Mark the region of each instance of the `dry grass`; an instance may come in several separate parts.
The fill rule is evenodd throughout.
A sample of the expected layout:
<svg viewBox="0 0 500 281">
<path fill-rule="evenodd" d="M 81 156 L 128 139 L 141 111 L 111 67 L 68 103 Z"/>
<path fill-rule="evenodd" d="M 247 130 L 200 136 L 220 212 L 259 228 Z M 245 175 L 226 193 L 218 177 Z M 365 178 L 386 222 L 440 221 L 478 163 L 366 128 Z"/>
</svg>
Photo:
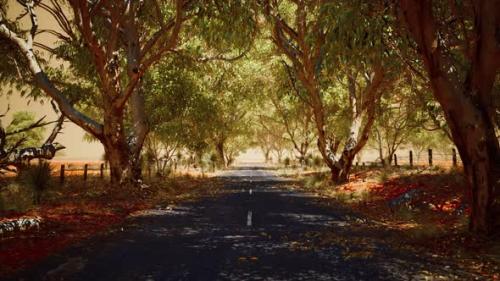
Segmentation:
<svg viewBox="0 0 500 281">
<path fill-rule="evenodd" d="M 440 167 L 410 169 L 406 167 L 372 168 L 354 170 L 349 183 L 338 185 L 332 184 L 329 180 L 328 173 L 317 173 L 300 176 L 302 183 L 299 188 L 331 199 L 362 214 L 367 217 L 379 227 L 393 231 L 397 245 L 407 245 L 424 251 L 454 258 L 468 268 L 475 267 L 475 270 L 494 280 L 498 280 L 500 268 L 500 237 L 492 237 L 484 239 L 472 236 L 468 233 L 469 200 L 465 181 L 461 172 L 454 168 L 448 169 Z M 411 190 L 418 190 L 420 195 L 406 205 L 392 207 L 389 202 Z"/>
<path fill-rule="evenodd" d="M 80 175 L 67 178 L 64 184 L 60 184 L 58 180 L 53 180 L 50 186 L 42 195 L 40 205 L 32 206 L 26 210 L 0 211 L 0 220 L 10 220 L 20 217 L 35 217 L 43 219 L 40 228 L 19 232 L 4 233 L 0 235 L 0 275 L 9 273 L 22 268 L 42 259 L 48 255 L 59 251 L 76 242 L 110 229 L 124 221 L 130 213 L 140 210 L 154 208 L 158 206 L 174 205 L 182 202 L 198 200 L 208 196 L 216 196 L 221 189 L 222 184 L 218 180 L 203 177 L 181 176 L 161 179 L 155 178 L 146 182 L 149 187 L 141 190 L 132 186 L 123 186 L 112 188 L 104 181 L 98 177 L 89 177 L 85 183 Z M 1 184 L 9 184 L 14 178 L 4 179 Z"/>
</svg>

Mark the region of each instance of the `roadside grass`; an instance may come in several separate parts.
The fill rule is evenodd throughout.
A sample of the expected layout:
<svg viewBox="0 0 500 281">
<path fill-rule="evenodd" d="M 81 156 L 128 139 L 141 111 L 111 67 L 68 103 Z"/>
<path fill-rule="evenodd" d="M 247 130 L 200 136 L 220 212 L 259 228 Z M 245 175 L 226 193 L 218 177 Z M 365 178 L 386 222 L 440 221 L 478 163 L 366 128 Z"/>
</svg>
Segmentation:
<svg viewBox="0 0 500 281">
<path fill-rule="evenodd" d="M 40 224 L 33 228 L 3 232 L 0 231 L 0 275 L 7 275 L 34 263 L 79 241 L 109 230 L 113 229 L 122 223 L 131 213 L 142 210 L 156 208 L 162 208 L 183 202 L 199 200 L 203 198 L 216 196 L 221 190 L 222 183 L 218 179 L 201 176 L 193 176 L 188 174 L 162 178 L 155 177 L 145 181 L 147 188 L 141 189 L 127 185 L 111 188 L 108 183 L 97 175 L 90 175 L 85 182 L 80 175 L 68 176 L 61 185 L 57 177 L 52 177 L 40 191 L 39 197 L 25 181 L 17 180 L 13 177 L 0 179 L 0 224 L 33 218 L 40 219 Z"/>
<path fill-rule="evenodd" d="M 479 238 L 470 235 L 468 231 L 468 216 L 470 212 L 465 180 L 459 168 L 423 167 L 411 168 L 407 166 L 397 167 L 356 167 L 352 173 L 349 183 L 337 185 L 330 182 L 327 172 L 320 172 L 309 174 L 303 174 L 297 177 L 301 182 L 298 188 L 308 192 L 313 192 L 324 197 L 328 198 L 361 214 L 380 227 L 395 234 L 392 242 L 417 248 L 425 252 L 456 259 L 465 267 L 478 272 L 483 272 L 488 279 L 499 280 L 500 264 L 500 237 Z M 400 201 L 406 193 L 410 199 L 398 205 L 394 203 Z"/>
</svg>

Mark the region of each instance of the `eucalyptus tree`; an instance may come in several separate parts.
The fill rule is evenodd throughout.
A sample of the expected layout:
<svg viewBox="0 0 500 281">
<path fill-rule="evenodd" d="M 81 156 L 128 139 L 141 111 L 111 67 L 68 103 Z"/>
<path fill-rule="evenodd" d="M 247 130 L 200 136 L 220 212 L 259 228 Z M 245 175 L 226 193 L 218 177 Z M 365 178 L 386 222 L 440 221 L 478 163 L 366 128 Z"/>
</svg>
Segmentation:
<svg viewBox="0 0 500 281">
<path fill-rule="evenodd" d="M 252 131 L 249 125 L 252 117 L 250 113 L 254 107 L 256 98 L 255 93 L 263 83 L 254 74 L 259 68 L 259 64 L 251 60 L 242 60 L 230 64 L 226 62 L 220 62 L 213 66 L 211 71 L 205 78 L 205 90 L 209 97 L 213 100 L 215 107 L 216 124 L 212 128 L 212 141 L 221 165 L 226 167 L 233 161 L 235 156 L 241 151 L 247 148 L 251 141 L 250 135 Z M 241 136 L 246 136 L 243 140 Z"/>
<path fill-rule="evenodd" d="M 331 171 L 333 180 L 340 182 L 347 180 L 355 156 L 366 143 L 375 117 L 375 105 L 379 100 L 382 90 L 388 82 L 387 67 L 384 63 L 384 54 L 387 50 L 382 37 L 385 26 L 381 10 L 372 10 L 372 5 L 358 1 L 260 1 L 263 12 L 272 30 L 272 40 L 281 54 L 286 57 L 292 74 L 300 81 L 307 94 L 306 101 L 312 110 L 318 137 L 318 148 L 325 162 Z M 349 130 L 340 156 L 335 156 L 342 139 L 332 131 L 327 131 L 328 113 L 325 107 L 325 81 L 332 78 L 331 72 L 341 68 L 343 72 L 341 79 L 348 89 L 348 106 L 351 112 Z"/>
<path fill-rule="evenodd" d="M 274 127 L 278 126 L 283 127 L 280 131 L 284 132 L 280 137 L 289 143 L 295 153 L 297 158 L 301 164 L 305 164 L 306 158 L 310 151 L 316 137 L 314 129 L 314 122 L 312 116 L 312 110 L 303 99 L 303 88 L 296 84 L 296 80 L 287 73 L 287 66 L 283 67 L 279 62 L 274 75 L 276 76 L 274 84 L 267 95 L 273 110 L 262 111 L 260 119 L 268 122 L 262 125 L 269 127 Z M 276 123 L 275 126 L 269 123 Z"/>
<path fill-rule="evenodd" d="M 409 35 L 412 39 L 404 51 L 417 53 L 419 59 L 423 64 L 432 92 L 443 110 L 453 141 L 457 147 L 463 162 L 465 174 L 470 187 L 471 199 L 471 212 L 470 228 L 472 232 L 487 234 L 498 231 L 498 217 L 500 213 L 500 204 L 498 200 L 500 189 L 500 148 L 497 133 L 499 128 L 498 115 L 498 95 L 494 90 L 500 67 L 500 42 L 498 30 L 500 30 L 500 1 L 496 0 L 439 1 L 425 0 L 399 0 L 397 8 L 398 15 L 406 28 L 400 31 L 402 37 Z"/>
<path fill-rule="evenodd" d="M 245 11 L 239 3 L 224 3 L 217 1 L 203 1 L 199 2 L 187 0 L 157 1 L 121 1 L 50 0 L 45 1 L 18 1 L 24 8 L 23 14 L 13 19 L 7 18 L 4 4 L 0 18 L 0 36 L 14 46 L 12 58 L 22 58 L 14 63 L 29 71 L 21 74 L 29 77 L 29 82 L 39 88 L 56 103 L 65 116 L 103 144 L 111 170 L 111 182 L 115 184 L 130 178 L 136 183 L 140 182 L 140 154 L 144 140 L 149 130 L 146 115 L 144 97 L 145 93 L 141 89 L 141 79 L 148 70 L 163 57 L 181 52 L 184 43 L 193 38 L 193 31 L 204 31 L 204 36 L 214 41 L 222 36 L 214 35 L 221 29 L 224 33 L 234 26 L 223 22 L 230 19 L 226 14 L 238 11 Z M 67 62 L 69 66 L 63 70 L 67 78 L 62 84 L 56 77 L 45 71 L 35 47 L 57 55 L 58 60 Z M 39 30 L 37 12 L 40 8 L 47 11 L 54 19 L 58 26 L 57 30 Z M 55 48 L 36 41 L 36 36 L 44 32 L 54 35 L 59 42 Z M 82 97 L 75 100 L 74 95 L 75 91 L 81 93 L 91 105 L 93 114 L 86 114 L 78 102 Z M 20 24 L 23 17 L 28 17 L 31 24 L 26 32 Z M 128 114 L 132 115 L 131 128 L 127 128 L 125 120 Z M 251 23 L 253 19 L 242 16 L 240 21 Z M 244 36 L 246 32 L 240 31 L 239 35 Z"/>
<path fill-rule="evenodd" d="M 218 121 L 216 104 L 212 97 L 203 91 L 203 77 L 209 68 L 207 64 L 194 65 L 192 59 L 184 56 L 177 56 L 163 59 L 144 77 L 145 91 L 149 93 L 146 98 L 146 109 L 149 113 L 148 118 L 152 134 L 147 139 L 147 153 L 154 157 L 157 167 L 163 167 L 166 160 L 171 159 L 173 155 L 183 150 L 187 150 L 199 155 L 208 149 Z"/>
<path fill-rule="evenodd" d="M 418 131 L 423 130 L 426 125 L 430 122 L 426 109 L 423 104 L 417 93 L 413 92 L 411 88 L 406 84 L 407 80 L 401 79 L 394 83 L 394 89 L 390 95 L 383 96 L 377 108 L 377 118 L 373 127 L 374 141 L 379 152 L 379 156 L 383 164 L 387 163 L 391 164 L 393 160 L 393 156 L 402 145 L 408 144 Z"/>
<path fill-rule="evenodd" d="M 271 160 L 271 154 L 273 146 L 274 138 L 275 138 L 274 133 L 267 129 L 267 128 L 264 120 L 260 120 L 258 117 L 257 120 L 254 120 L 253 129 L 253 144 L 258 147 L 259 147 L 264 157 L 265 163 L 269 163 Z"/>
<path fill-rule="evenodd" d="M 3 10 L 0 28 L 0 34 L 15 44 L 24 55 L 29 67 L 32 82 L 56 102 L 64 115 L 102 143 L 110 165 L 112 183 L 119 183 L 125 176 L 138 177 L 131 172 L 138 161 L 138 156 L 148 129 L 145 120 L 144 103 L 140 88 L 140 79 L 150 66 L 164 54 L 176 46 L 181 27 L 188 17 L 186 13 L 189 9 L 187 1 L 177 1 L 165 9 L 154 6 L 155 1 L 111 1 L 78 1 L 27 1 L 18 3 L 24 6 L 25 14 L 29 17 L 31 24 L 28 32 L 23 32 L 18 22 L 7 19 Z M 86 55 L 85 59 L 92 63 L 88 70 L 93 76 L 95 90 L 99 92 L 99 113 L 103 115 L 101 121 L 86 115 L 71 102 L 64 88 L 60 87 L 43 69 L 38 60 L 34 47 L 41 46 L 46 50 L 53 49 L 35 41 L 39 32 L 50 32 L 65 44 L 76 49 L 76 59 L 82 59 L 80 55 Z M 52 15 L 61 31 L 49 30 L 38 30 L 37 9 L 44 9 Z M 134 120 L 134 135 L 129 138 L 124 126 L 124 118 L 126 107 L 129 101 Z M 67 59 L 70 63 L 70 67 L 78 68 L 77 63 L 73 63 L 73 56 L 59 56 L 60 59 Z M 160 23 L 153 25 L 154 20 Z"/>
<path fill-rule="evenodd" d="M 146 97 L 146 111 L 149 112 L 147 120 L 151 130 L 146 139 L 144 152 L 150 162 L 156 166 L 156 170 L 158 174 L 163 174 L 167 164 L 171 162 L 175 154 L 188 146 L 190 141 L 197 135 L 192 132 L 192 126 L 188 123 L 194 123 L 193 114 L 203 114 L 198 107 L 200 102 L 196 96 L 199 92 L 198 86 L 195 81 L 195 77 L 190 73 L 191 65 L 186 60 L 179 57 L 168 57 L 163 59 L 156 65 L 151 70 L 144 78 L 144 91 L 148 93 Z"/>
</svg>

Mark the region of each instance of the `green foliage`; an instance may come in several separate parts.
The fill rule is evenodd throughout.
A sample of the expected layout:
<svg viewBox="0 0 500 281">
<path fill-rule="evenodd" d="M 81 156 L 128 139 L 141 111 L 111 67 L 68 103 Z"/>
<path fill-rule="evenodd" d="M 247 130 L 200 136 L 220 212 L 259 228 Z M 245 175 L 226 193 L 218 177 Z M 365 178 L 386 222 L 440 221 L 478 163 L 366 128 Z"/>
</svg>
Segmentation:
<svg viewBox="0 0 500 281">
<path fill-rule="evenodd" d="M 313 163 L 314 167 L 322 167 L 320 166 L 324 163 L 323 162 L 321 158 L 321 157 L 316 155 L 316 156 L 313 157 Z"/>
<path fill-rule="evenodd" d="M 388 168 L 385 168 L 381 169 L 378 175 L 378 182 L 382 184 L 388 181 L 391 175 L 392 175 L 392 171 Z"/>
<path fill-rule="evenodd" d="M 36 147 L 40 145 L 43 139 L 43 135 L 45 131 L 45 127 L 39 127 L 27 131 L 11 135 L 7 137 L 7 142 L 11 144 L 15 144 L 19 141 L 24 140 L 19 148 L 26 147 Z M 30 112 L 26 111 L 21 111 L 14 113 L 11 123 L 7 126 L 6 130 L 7 134 L 26 128 L 33 124 L 37 121 L 34 114 Z"/>
<path fill-rule="evenodd" d="M 12 182 L 4 186 L 0 189 L 0 210 L 11 211 L 15 211 L 22 212 L 27 210 L 33 207 L 33 190 L 27 187 L 21 183 L 16 182 Z"/>
<path fill-rule="evenodd" d="M 44 191 L 45 191 L 49 188 L 51 179 L 51 168 L 48 162 L 43 161 L 35 165 L 31 165 L 20 170 L 18 177 L 19 181 L 23 183 L 27 187 L 33 190 L 34 196 L 33 200 L 35 204 L 39 204 L 41 201 L 41 197 Z"/>
<path fill-rule="evenodd" d="M 312 189 L 316 188 L 325 187 L 329 182 L 329 177 L 328 173 L 315 173 L 310 176 L 306 177 L 304 180 L 304 185 L 308 188 L 312 188 Z"/>
<path fill-rule="evenodd" d="M 287 156 L 284 160 L 284 163 L 285 167 L 289 167 L 291 163 L 291 159 L 288 157 Z"/>
<path fill-rule="evenodd" d="M 197 15 L 192 25 L 192 31 L 203 41 L 206 46 L 219 52 L 225 52 L 236 49 L 243 50 L 248 48 L 257 31 L 256 13 L 249 1 L 221 1 L 215 0 L 212 5 L 211 1 L 201 1 L 204 3 L 197 7 Z"/>
<path fill-rule="evenodd" d="M 448 137 L 441 131 L 428 131 L 424 129 L 420 129 L 411 136 L 409 143 L 417 150 L 417 154 L 421 153 L 429 148 L 432 148 L 436 150 L 441 152 L 450 153 L 452 145 L 452 143 Z"/>
</svg>

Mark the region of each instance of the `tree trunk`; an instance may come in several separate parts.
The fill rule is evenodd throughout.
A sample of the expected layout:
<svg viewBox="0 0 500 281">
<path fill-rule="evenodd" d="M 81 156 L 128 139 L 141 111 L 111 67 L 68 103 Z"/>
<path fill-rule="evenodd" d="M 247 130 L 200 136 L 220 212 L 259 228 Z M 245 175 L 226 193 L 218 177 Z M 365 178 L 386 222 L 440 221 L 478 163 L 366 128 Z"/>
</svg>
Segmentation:
<svg viewBox="0 0 500 281">
<path fill-rule="evenodd" d="M 495 216 L 498 215 L 499 208 L 498 203 L 495 207 L 495 198 L 500 189 L 500 149 L 495 133 L 494 125 L 487 112 L 487 108 L 474 103 L 472 100 L 464 97 L 473 93 L 467 93 L 464 95 L 451 91 L 452 87 L 446 83 L 432 79 L 431 82 L 437 94 L 452 134 L 454 142 L 460 154 L 464 166 L 464 170 L 469 187 L 469 194 L 471 202 L 470 230 L 475 233 L 482 234 L 489 234 L 497 230 L 495 223 Z M 454 99 L 442 98 L 454 94 Z M 465 89 L 468 88 L 466 84 Z"/>
<path fill-rule="evenodd" d="M 101 141 L 103 143 L 106 155 L 108 159 L 110 168 L 110 179 L 112 185 L 116 185 L 121 184 L 129 172 L 130 162 L 130 156 L 129 147 L 126 141 L 123 123 L 123 110 L 115 109 L 116 110 L 111 110 L 104 113 L 104 135 Z"/>
<path fill-rule="evenodd" d="M 269 163 L 270 150 L 268 149 L 264 149 L 264 151 L 265 163 Z"/>
<path fill-rule="evenodd" d="M 498 231 L 498 220 L 499 202 L 495 199 L 500 189 L 500 148 L 495 132 L 495 126 L 491 108 L 493 95 L 492 88 L 500 66 L 500 46 L 498 36 L 500 14 L 497 6 L 499 1 L 480 1 L 474 2 L 474 28 L 472 34 L 474 46 L 473 52 L 465 57 L 470 65 L 467 71 L 466 79 L 463 83 L 448 72 L 450 68 L 445 52 L 438 38 L 438 33 L 433 12 L 432 1 L 410 0 L 401 0 L 402 13 L 410 33 L 417 44 L 430 80 L 434 96 L 442 107 L 455 144 L 458 149 L 464 165 L 464 171 L 468 182 L 471 200 L 470 230 L 477 234 L 491 234 Z"/>
<path fill-rule="evenodd" d="M 382 93 L 381 87 L 384 79 L 384 69 L 378 64 L 374 66 L 371 78 L 366 87 L 363 94 L 359 98 L 356 94 L 355 77 L 348 77 L 350 83 L 349 92 L 350 104 L 352 112 L 352 120 L 349 132 L 349 137 L 346 142 L 340 158 L 331 169 L 332 173 L 332 181 L 339 183 L 343 183 L 348 181 L 349 175 L 353 161 L 357 153 L 364 147 L 368 140 L 373 125 L 375 120 L 375 108 L 379 101 Z M 363 120 L 365 123 L 363 127 Z"/>
<path fill-rule="evenodd" d="M 216 149 L 219 161 L 219 165 L 225 168 L 227 168 L 226 156 L 225 153 L 224 146 L 224 142 L 222 141 L 218 141 L 215 147 L 216 147 Z"/>
<path fill-rule="evenodd" d="M 367 140 L 369 136 L 366 136 L 366 140 L 358 140 L 362 129 L 364 131 L 370 128 L 362 128 L 363 114 L 358 114 L 353 120 L 351 124 L 349 137 L 345 145 L 340 159 L 336 162 L 334 166 L 331 170 L 332 176 L 332 181 L 339 183 L 343 183 L 348 181 L 349 175 L 355 155 L 363 147 Z M 373 122 L 367 122 L 366 126 L 372 127 Z M 354 112 L 356 115 L 356 110 Z"/>
<path fill-rule="evenodd" d="M 130 168 L 130 181 L 136 185 L 141 185 L 142 181 L 142 168 L 141 153 L 144 142 L 149 131 L 149 128 L 146 115 L 145 100 L 142 85 L 142 77 L 134 87 L 129 99 L 129 108 L 132 114 L 133 129 L 132 136 L 128 142 L 130 149 L 129 170 Z M 139 35 L 135 18 L 130 17 L 125 22 L 125 26 L 126 30 L 124 36 L 127 42 L 126 46 L 127 56 L 127 75 L 131 81 L 137 76 L 140 66 L 140 50 Z"/>
<path fill-rule="evenodd" d="M 349 178 L 349 176 L 355 156 L 352 152 L 348 152 L 348 154 L 343 155 L 341 159 L 337 164 L 331 171 L 332 181 L 338 183 L 343 183 L 348 182 Z"/>
<path fill-rule="evenodd" d="M 299 153 L 299 159 L 301 166 L 305 166 L 307 161 L 306 162 L 307 156 L 307 150 L 300 150 Z"/>
<path fill-rule="evenodd" d="M 133 136 L 129 144 L 131 153 L 130 162 L 131 175 L 130 181 L 135 184 L 140 184 L 142 181 L 142 167 L 141 154 L 145 139 L 149 131 L 149 127 L 146 119 L 144 94 L 142 92 L 140 84 L 132 94 L 129 101 L 132 114 L 133 126 Z"/>
</svg>

